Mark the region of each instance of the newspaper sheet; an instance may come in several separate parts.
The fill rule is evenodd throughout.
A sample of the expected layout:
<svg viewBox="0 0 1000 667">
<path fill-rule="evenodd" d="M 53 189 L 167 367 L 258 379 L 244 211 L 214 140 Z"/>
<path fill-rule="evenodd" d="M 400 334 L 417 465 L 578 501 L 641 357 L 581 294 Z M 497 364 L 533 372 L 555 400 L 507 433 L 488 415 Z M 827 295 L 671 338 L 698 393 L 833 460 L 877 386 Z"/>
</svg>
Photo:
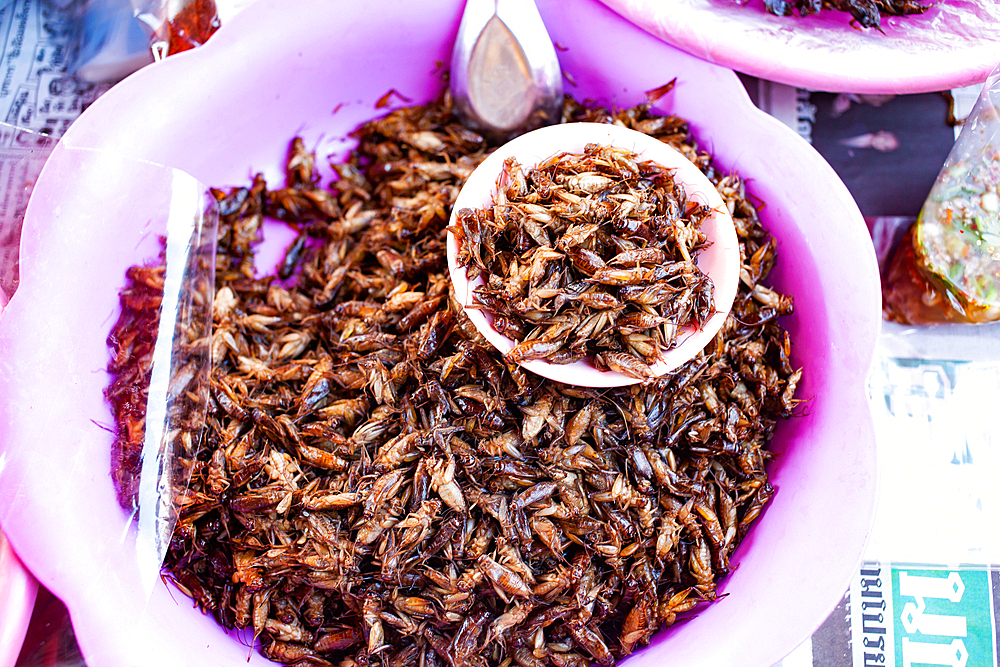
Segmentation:
<svg viewBox="0 0 1000 667">
<path fill-rule="evenodd" d="M 55 140 L 62 136 L 76 117 L 110 86 L 80 82 L 72 73 L 77 41 L 75 18 L 71 10 L 36 0 L 0 0 L 0 310 L 6 304 L 15 289 L 17 280 L 17 253 L 21 222 L 31 187 Z"/>
</svg>

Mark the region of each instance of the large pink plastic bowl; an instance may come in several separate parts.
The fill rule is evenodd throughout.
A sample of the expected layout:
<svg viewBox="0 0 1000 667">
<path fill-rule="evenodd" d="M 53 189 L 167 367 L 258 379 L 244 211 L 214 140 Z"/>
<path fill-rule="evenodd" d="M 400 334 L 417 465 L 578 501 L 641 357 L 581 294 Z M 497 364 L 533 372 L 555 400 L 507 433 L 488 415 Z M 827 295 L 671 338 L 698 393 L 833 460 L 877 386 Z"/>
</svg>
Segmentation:
<svg viewBox="0 0 1000 667">
<path fill-rule="evenodd" d="M 992 0 L 921 0 L 922 4 L 934 6 L 924 14 L 882 18 L 881 31 L 853 27 L 849 13 L 826 11 L 807 17 L 770 15 L 759 0 L 602 0 L 605 4 L 653 34 L 693 55 L 755 76 L 810 90 L 879 94 L 897 94 L 939 91 L 983 82 L 1000 60 L 1000 4 Z"/>
<path fill-rule="evenodd" d="M 810 635 L 841 599 L 866 543 L 876 496 L 875 442 L 864 388 L 881 318 L 876 258 L 861 215 L 845 187 L 815 151 L 779 122 L 755 110 L 733 72 L 686 55 L 636 28 L 595 1 L 540 0 L 540 8 L 577 96 L 627 106 L 643 100 L 643 93 L 677 77 L 677 88 L 660 102 L 662 109 L 691 119 L 694 132 L 724 170 L 739 171 L 764 206 L 761 217 L 779 242 L 780 263 L 770 279 L 776 287 L 796 295 L 796 313 L 784 321 L 795 343 L 793 360 L 806 368 L 801 390 L 806 415 L 779 425 L 771 474 L 777 496 L 733 558 L 739 565 L 722 588 L 727 595 L 628 658 L 631 667 L 769 667 Z M 126 266 L 149 259 L 161 222 L 129 211 L 153 195 L 110 173 L 100 189 L 110 193 L 105 215 L 73 220 L 83 203 L 66 198 L 66 184 L 79 177 L 79 152 L 58 147 L 37 182 L 22 236 L 22 283 L 0 320 L 0 523 L 37 579 L 67 603 L 86 662 L 97 667 L 243 666 L 252 650 L 199 613 L 182 593 L 158 580 L 146 599 L 108 475 L 111 414 L 101 398 L 108 355 L 104 340 L 117 314 L 117 294 Z M 344 149 L 348 131 L 380 112 L 373 105 L 392 88 L 413 101 L 431 100 L 441 88 L 439 63 L 447 62 L 462 10 L 461 0 L 354 2 L 260 0 L 221 29 L 206 46 L 141 70 L 99 99 L 65 134 L 66 145 L 106 149 L 183 169 L 207 184 L 243 184 L 258 169 L 278 184 L 289 140 L 298 133 L 321 154 Z M 267 664 L 253 653 L 250 664 Z"/>
</svg>

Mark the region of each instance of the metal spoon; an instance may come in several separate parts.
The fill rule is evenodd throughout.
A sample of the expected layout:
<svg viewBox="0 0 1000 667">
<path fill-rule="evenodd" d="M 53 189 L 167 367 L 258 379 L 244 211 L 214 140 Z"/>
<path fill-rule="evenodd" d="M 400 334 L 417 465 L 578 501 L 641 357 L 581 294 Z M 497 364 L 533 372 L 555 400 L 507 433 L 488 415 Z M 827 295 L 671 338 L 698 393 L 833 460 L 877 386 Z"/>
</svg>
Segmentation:
<svg viewBox="0 0 1000 667">
<path fill-rule="evenodd" d="M 502 141 L 540 126 L 558 122 L 562 113 L 563 93 L 561 71 L 555 49 L 533 0 L 467 0 L 452 56 L 450 86 L 456 112 L 466 125 L 496 141 Z"/>
</svg>

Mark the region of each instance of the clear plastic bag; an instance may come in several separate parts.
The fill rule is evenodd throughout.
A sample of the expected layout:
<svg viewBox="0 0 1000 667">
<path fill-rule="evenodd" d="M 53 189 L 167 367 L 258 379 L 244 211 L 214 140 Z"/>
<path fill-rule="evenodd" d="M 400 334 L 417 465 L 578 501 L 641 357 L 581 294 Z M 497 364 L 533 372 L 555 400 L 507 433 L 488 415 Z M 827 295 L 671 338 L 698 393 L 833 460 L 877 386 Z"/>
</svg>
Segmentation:
<svg viewBox="0 0 1000 667">
<path fill-rule="evenodd" d="M 0 317 L 0 520 L 17 551 L 26 562 L 51 564 L 43 569 L 60 575 L 42 583 L 60 597 L 70 588 L 94 586 L 100 578 L 82 568 L 78 548 L 95 549 L 122 589 L 143 591 L 146 600 L 161 583 L 159 573 L 186 489 L 207 405 L 215 249 L 218 215 L 215 201 L 204 185 L 179 170 L 93 150 L 59 146 L 52 152 L 61 154 L 34 193 L 22 230 L 20 286 Z M 118 387 L 131 396 L 132 420 L 116 420 L 111 411 Z M 153 331 L 112 325 L 144 311 L 151 315 Z M 116 494 L 108 463 L 113 440 L 116 444 L 111 467 L 124 471 L 122 493 Z M 119 625 L 143 610 L 110 609 Z M 123 339 L 129 335 L 146 336 L 147 349 Z M 32 512 L 22 511 L 24 497 L 32 498 Z M 149 376 L 148 393 L 136 388 Z M 87 511 L 66 511 L 85 502 Z M 105 588 L 93 594 L 114 599 Z M 119 503 L 118 495 L 130 501 L 127 508 Z M 31 529 L 44 520 L 45 530 Z"/>
<path fill-rule="evenodd" d="M 114 82 L 150 62 L 202 45 L 220 26 L 215 0 L 78 0 L 71 8 L 76 17 L 79 47 L 75 72 L 78 77 L 87 82 Z"/>
<path fill-rule="evenodd" d="M 136 16 L 131 0 L 86 0 L 86 2 L 77 2 L 71 9 L 75 17 L 78 49 L 73 70 L 75 76 L 82 81 L 95 83 L 116 81 L 154 61 L 151 43 L 155 40 L 152 30 Z"/>
<path fill-rule="evenodd" d="M 1000 110 L 1000 70 L 999 66 L 990 75 L 954 147 L 948 157 L 915 223 L 906 233 L 884 277 L 885 318 L 905 324 L 925 324 L 939 322 L 988 322 L 1000 320 Z"/>
</svg>

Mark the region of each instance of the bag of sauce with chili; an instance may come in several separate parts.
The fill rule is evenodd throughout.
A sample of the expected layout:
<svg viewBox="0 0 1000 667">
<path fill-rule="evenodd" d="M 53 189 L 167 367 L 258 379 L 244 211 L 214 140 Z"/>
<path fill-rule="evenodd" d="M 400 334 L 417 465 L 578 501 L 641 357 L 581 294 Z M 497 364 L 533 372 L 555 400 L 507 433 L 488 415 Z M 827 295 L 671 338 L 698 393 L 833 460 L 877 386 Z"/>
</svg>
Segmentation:
<svg viewBox="0 0 1000 667">
<path fill-rule="evenodd" d="M 988 78 L 916 221 L 906 233 L 883 279 L 884 315 L 887 320 L 914 325 L 947 322 L 980 323 L 1000 320 L 1000 111 L 1000 70 L 999 66 Z"/>
<path fill-rule="evenodd" d="M 154 55 L 157 59 L 185 51 L 205 43 L 220 25 L 220 19 L 215 0 L 131 0 L 136 17 L 148 26 L 154 35 L 152 47 Z M 247 3 L 235 3 L 242 7 Z"/>
</svg>

